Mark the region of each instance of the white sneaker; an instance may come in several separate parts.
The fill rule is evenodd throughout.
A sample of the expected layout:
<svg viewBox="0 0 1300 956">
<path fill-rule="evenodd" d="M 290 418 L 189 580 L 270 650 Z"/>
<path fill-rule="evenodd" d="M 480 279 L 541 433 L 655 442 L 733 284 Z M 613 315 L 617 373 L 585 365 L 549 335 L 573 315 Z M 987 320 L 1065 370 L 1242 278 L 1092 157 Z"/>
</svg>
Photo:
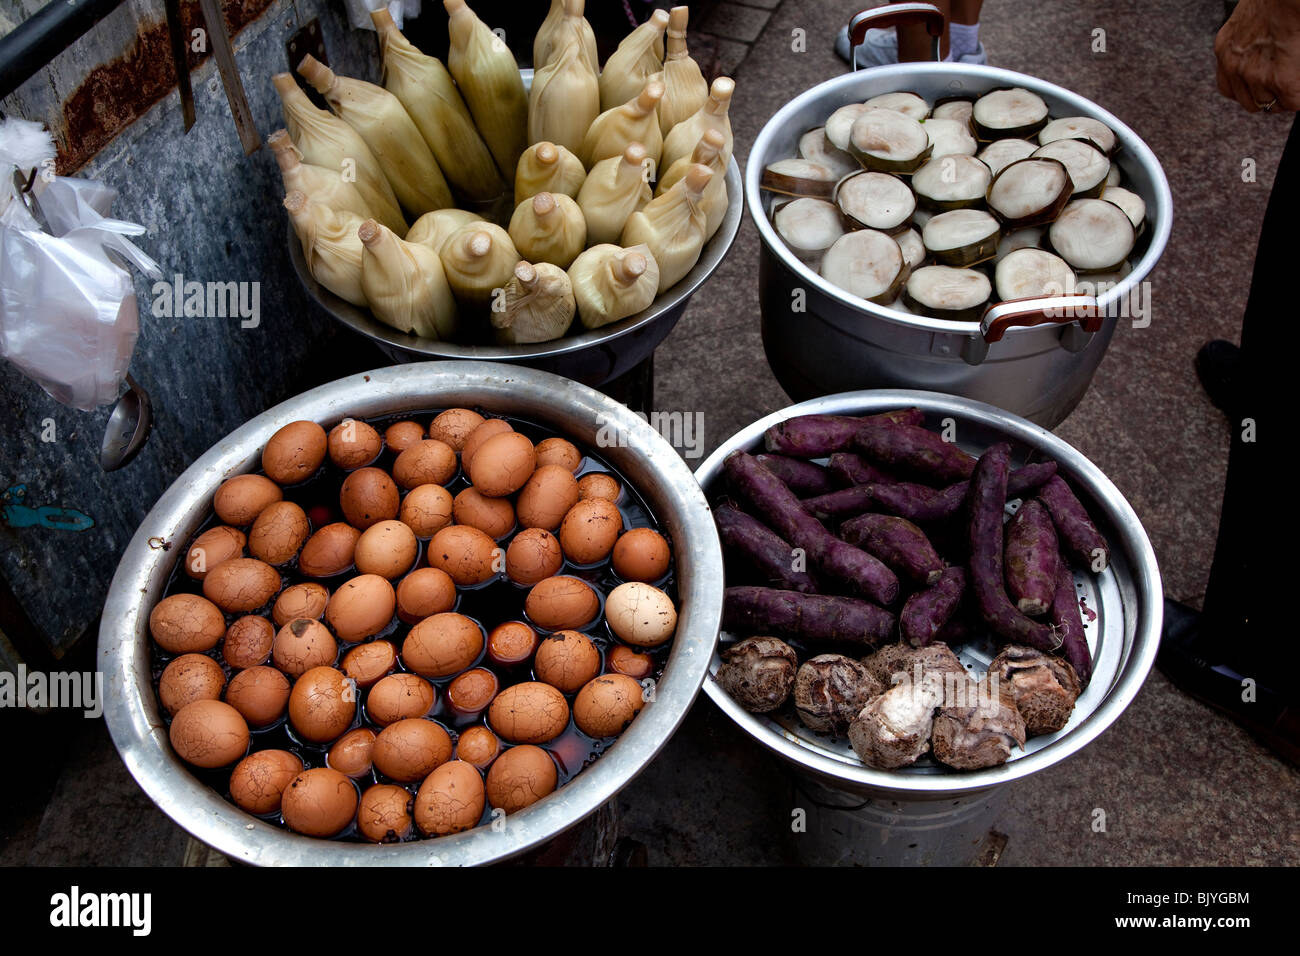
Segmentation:
<svg viewBox="0 0 1300 956">
<path fill-rule="evenodd" d="M 857 65 L 862 68 L 898 63 L 898 44 L 896 30 L 891 29 L 869 29 L 866 33 L 864 42 L 856 48 Z M 850 57 L 848 30 L 847 24 L 839 30 L 834 45 L 836 53 L 848 63 Z"/>
</svg>

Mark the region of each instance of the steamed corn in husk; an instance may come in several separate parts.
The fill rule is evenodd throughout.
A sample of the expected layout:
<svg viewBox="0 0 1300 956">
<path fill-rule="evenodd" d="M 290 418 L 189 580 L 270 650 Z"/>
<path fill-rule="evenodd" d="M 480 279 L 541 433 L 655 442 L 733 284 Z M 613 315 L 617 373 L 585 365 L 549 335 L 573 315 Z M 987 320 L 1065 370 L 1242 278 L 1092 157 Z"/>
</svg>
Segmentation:
<svg viewBox="0 0 1300 956">
<path fill-rule="evenodd" d="M 406 39 L 397 27 L 386 8 L 370 13 L 380 40 L 384 87 L 399 100 L 420 132 L 445 177 L 456 193 L 473 202 L 491 201 L 505 191 L 506 185 L 463 100 L 445 66 L 436 58 L 425 55 Z"/>
<path fill-rule="evenodd" d="M 267 141 L 274 154 L 280 170 L 286 194 L 295 190 L 305 193 L 309 199 L 336 210 L 354 213 L 363 219 L 372 218 L 371 214 L 355 185 L 345 180 L 340 172 L 302 162 L 301 155 L 287 131 L 281 129 L 272 134 Z"/>
<path fill-rule="evenodd" d="M 724 168 L 731 158 L 734 146 L 734 140 L 729 117 L 729 107 L 735 88 L 735 82 L 729 77 L 718 77 L 712 84 L 707 101 L 695 114 L 674 126 L 665 138 L 661 161 L 662 166 L 669 167 L 678 160 L 691 154 L 695 147 L 708 129 L 716 129 L 724 136 L 723 161 Z"/>
<path fill-rule="evenodd" d="M 293 190 L 285 197 L 283 203 L 290 216 L 292 225 L 301 243 L 308 270 L 319 284 L 341 298 L 357 306 L 368 305 L 361 283 L 362 244 L 356 232 L 363 219 L 351 212 L 337 212 L 322 204 L 310 201 L 303 191 Z"/>
<path fill-rule="evenodd" d="M 517 203 L 544 191 L 576 197 L 586 177 L 586 171 L 581 161 L 572 151 L 548 142 L 541 142 L 529 147 L 521 156 L 515 176 L 514 198 Z"/>
<path fill-rule="evenodd" d="M 643 207 L 652 198 L 645 147 L 638 143 L 631 143 L 621 156 L 604 159 L 594 165 L 577 197 L 577 202 L 586 220 L 586 238 L 589 245 L 617 242 L 630 215 Z"/>
<path fill-rule="evenodd" d="M 639 142 L 645 147 L 647 155 L 657 170 L 661 161 L 663 142 L 656 113 L 657 105 L 664 93 L 664 85 L 661 80 L 652 78 L 646 82 L 637 96 L 614 108 L 601 113 L 592 123 L 583 140 L 578 156 L 588 171 L 600 160 L 621 155 L 630 143 Z"/>
<path fill-rule="evenodd" d="M 706 241 L 715 234 L 725 216 L 730 201 L 726 181 L 726 168 L 722 160 L 722 151 L 726 142 L 718 130 L 710 129 L 704 135 L 689 158 L 678 160 L 662 176 L 656 186 L 656 194 L 661 195 L 683 178 L 690 167 L 696 164 L 708 166 L 714 174 L 700 202 L 706 218 Z"/>
<path fill-rule="evenodd" d="M 689 9 L 683 5 L 671 9 L 666 42 L 666 53 L 663 65 L 664 96 L 658 106 L 661 133 L 666 137 L 674 126 L 690 118 L 705 104 L 709 95 L 709 86 L 695 60 L 690 56 L 686 37 Z"/>
<path fill-rule="evenodd" d="M 561 49 L 571 41 L 578 41 L 579 52 L 594 74 L 599 73 L 597 46 L 593 30 L 585 17 L 585 0 L 552 0 L 547 16 L 535 36 L 533 55 L 533 68 L 538 71 L 551 64 Z"/>
<path fill-rule="evenodd" d="M 464 307 L 477 310 L 486 310 L 501 293 L 513 274 L 513 267 L 521 258 L 506 231 L 493 223 L 475 222 L 461 227 L 451 234 L 438 250 L 446 278 L 458 302 Z"/>
<path fill-rule="evenodd" d="M 531 264 L 521 260 L 516 265 L 511 279 L 504 288 L 504 294 L 494 303 L 490 320 L 496 340 L 502 344 L 523 344 L 549 341 L 563 336 L 572 323 L 576 305 L 570 280 L 564 270 L 550 263 Z"/>
<path fill-rule="evenodd" d="M 543 192 L 518 204 L 510 222 L 509 235 L 520 256 L 534 263 L 545 262 L 566 268 L 587 245 L 587 225 L 582 211 L 574 200 L 566 195 Z"/>
<path fill-rule="evenodd" d="M 449 16 L 448 27 L 450 42 L 447 66 L 455 80 L 479 132 L 492 154 L 500 171 L 508 177 L 516 168 L 519 158 L 527 144 L 528 99 L 517 64 L 507 45 L 487 27 L 462 0 L 443 0 Z"/>
<path fill-rule="evenodd" d="M 571 38 L 542 69 L 536 71 L 529 94 L 528 139 L 530 144 L 549 141 L 573 151 L 579 149 L 587 131 L 600 112 L 599 84 L 596 76 L 582 56 L 577 38 Z"/>
<path fill-rule="evenodd" d="M 663 70 L 664 36 L 671 17 L 667 11 L 656 9 L 647 20 L 627 35 L 606 62 L 599 78 L 602 111 L 614 108 L 636 96 L 649 78 Z"/>
<path fill-rule="evenodd" d="M 659 267 L 658 293 L 662 293 L 682 279 L 694 266 L 698 259 L 705 239 L 706 219 L 700 204 L 704 191 L 713 177 L 712 171 L 702 164 L 691 167 L 677 184 L 630 217 L 621 237 L 621 244 L 626 247 L 641 244 L 649 247 Z"/>
<path fill-rule="evenodd" d="M 623 249 L 615 244 L 598 244 L 583 252 L 574 262 L 568 271 L 580 319 L 585 328 L 594 329 L 638 313 L 649 307 L 656 297 L 659 281 L 659 270 L 653 254 L 645 244 Z"/>
<path fill-rule="evenodd" d="M 404 237 L 407 242 L 420 244 L 437 253 L 450 235 L 463 226 L 471 223 L 484 221 L 482 217 L 472 211 L 448 208 L 428 213 L 418 219 L 411 227 Z"/>
<path fill-rule="evenodd" d="M 410 116 L 397 98 L 385 89 L 367 82 L 335 74 L 332 70 L 308 54 L 299 65 L 298 72 L 321 93 L 334 111 L 363 136 L 378 160 L 401 205 L 410 216 L 416 217 L 430 211 L 456 205 L 448 186 L 432 153 Z"/>
<path fill-rule="evenodd" d="M 444 339 L 455 333 L 457 325 L 457 305 L 445 277 L 437 254 L 420 244 L 406 242 L 374 220 L 366 220 L 357 231 L 363 246 L 361 277 L 362 288 L 372 311 L 377 318 L 396 329 L 425 338 Z"/>
<path fill-rule="evenodd" d="M 371 215 L 391 228 L 405 229 L 405 222 L 393 190 L 378 161 L 358 132 L 337 116 L 319 108 L 311 101 L 288 72 L 273 75 L 273 84 L 281 100 L 286 126 L 305 163 L 333 171 L 355 185 Z"/>
</svg>

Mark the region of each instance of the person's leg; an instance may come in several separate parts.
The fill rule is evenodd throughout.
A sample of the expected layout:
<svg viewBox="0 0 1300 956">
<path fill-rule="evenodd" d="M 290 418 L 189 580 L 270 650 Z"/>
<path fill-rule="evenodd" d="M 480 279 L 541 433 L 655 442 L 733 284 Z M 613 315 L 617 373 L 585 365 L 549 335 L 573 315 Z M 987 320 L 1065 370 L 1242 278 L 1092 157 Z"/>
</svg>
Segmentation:
<svg viewBox="0 0 1300 956">
<path fill-rule="evenodd" d="M 899 62 L 924 62 L 931 61 L 933 57 L 932 39 L 924 25 L 917 23 L 897 28 Z M 954 0 L 929 0 L 944 14 L 946 23 L 951 21 L 951 10 Z M 940 54 L 941 58 L 947 58 L 949 51 L 949 37 L 946 28 L 944 35 L 941 39 Z"/>
<path fill-rule="evenodd" d="M 951 13 L 949 17 L 948 33 L 950 52 L 944 55 L 954 61 L 958 61 L 963 57 L 978 55 L 980 50 L 979 35 L 979 23 L 983 0 L 951 0 Z"/>
</svg>

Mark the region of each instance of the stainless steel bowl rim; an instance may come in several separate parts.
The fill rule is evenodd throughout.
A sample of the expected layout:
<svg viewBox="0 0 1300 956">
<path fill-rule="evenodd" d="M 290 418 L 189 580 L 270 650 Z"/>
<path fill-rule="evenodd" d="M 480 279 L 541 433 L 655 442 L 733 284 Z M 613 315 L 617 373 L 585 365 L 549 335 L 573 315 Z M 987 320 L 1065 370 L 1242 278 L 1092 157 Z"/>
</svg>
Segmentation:
<svg viewBox="0 0 1300 956">
<path fill-rule="evenodd" d="M 625 406 L 583 385 L 546 372 L 498 363 L 428 362 L 381 369 L 344 378 L 296 396 L 254 417 L 203 454 L 163 494 L 127 546 L 105 600 L 97 658 L 106 683 L 105 719 L 114 742 L 133 777 L 161 809 L 193 836 L 240 862 L 261 865 L 428 865 L 488 863 L 506 859 L 548 841 L 606 803 L 655 757 L 685 717 L 706 674 L 720 624 L 722 559 L 709 508 L 688 467 L 663 437 Z M 246 814 L 190 773 L 171 748 L 149 675 L 148 613 L 198 524 L 210 512 L 212 491 L 228 476 L 256 469 L 266 440 L 287 422 L 306 418 L 327 425 L 349 416 L 366 417 L 469 403 L 530 420 L 576 438 L 604 424 L 626 440 L 622 447 L 601 447 L 600 453 L 632 480 L 674 539 L 679 595 L 679 627 L 655 698 L 600 758 L 547 798 L 507 818 L 501 830 L 486 825 L 460 834 L 395 845 L 380 846 L 305 838 Z M 628 473 L 630 461 L 646 470 L 651 488 Z"/>
<path fill-rule="evenodd" d="M 1020 779 L 1063 761 L 1093 741 L 1113 723 L 1136 696 L 1154 663 L 1162 626 L 1163 591 L 1155 553 L 1136 513 L 1114 484 L 1084 455 L 1044 428 L 991 405 L 964 398 L 925 391 L 884 389 L 841 393 L 787 407 L 750 424 L 725 442 L 696 469 L 696 477 L 705 490 L 721 476 L 723 461 L 732 451 L 756 447 L 767 428 L 791 417 L 810 414 L 863 414 L 914 406 L 929 414 L 946 415 L 995 427 L 1010 439 L 1034 446 L 1058 462 L 1062 474 L 1083 485 L 1102 502 L 1122 534 L 1122 540 L 1110 540 L 1111 550 L 1124 549 L 1133 563 L 1136 589 L 1146 613 L 1138 620 L 1130 658 L 1103 702 L 1074 728 L 1042 748 L 996 767 L 981 770 L 923 774 L 900 773 L 847 764 L 811 751 L 783 734 L 774 723 L 741 707 L 710 676 L 703 687 L 710 698 L 756 740 L 785 759 L 819 777 L 873 792 L 888 792 L 920 798 L 981 791 Z"/>
</svg>

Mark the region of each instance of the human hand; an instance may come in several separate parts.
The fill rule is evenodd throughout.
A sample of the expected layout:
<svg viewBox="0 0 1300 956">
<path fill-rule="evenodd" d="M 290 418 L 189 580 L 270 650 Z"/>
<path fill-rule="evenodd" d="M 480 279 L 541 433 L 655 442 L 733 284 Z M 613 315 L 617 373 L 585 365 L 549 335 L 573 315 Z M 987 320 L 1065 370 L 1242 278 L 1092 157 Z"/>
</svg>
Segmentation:
<svg viewBox="0 0 1300 956">
<path fill-rule="evenodd" d="M 1293 112 L 1300 109 L 1300 2 L 1296 0 L 1240 0 L 1233 14 L 1216 35 L 1214 47 L 1217 63 L 1217 85 L 1224 96 L 1235 100 L 1249 112 L 1276 110 Z"/>
</svg>

